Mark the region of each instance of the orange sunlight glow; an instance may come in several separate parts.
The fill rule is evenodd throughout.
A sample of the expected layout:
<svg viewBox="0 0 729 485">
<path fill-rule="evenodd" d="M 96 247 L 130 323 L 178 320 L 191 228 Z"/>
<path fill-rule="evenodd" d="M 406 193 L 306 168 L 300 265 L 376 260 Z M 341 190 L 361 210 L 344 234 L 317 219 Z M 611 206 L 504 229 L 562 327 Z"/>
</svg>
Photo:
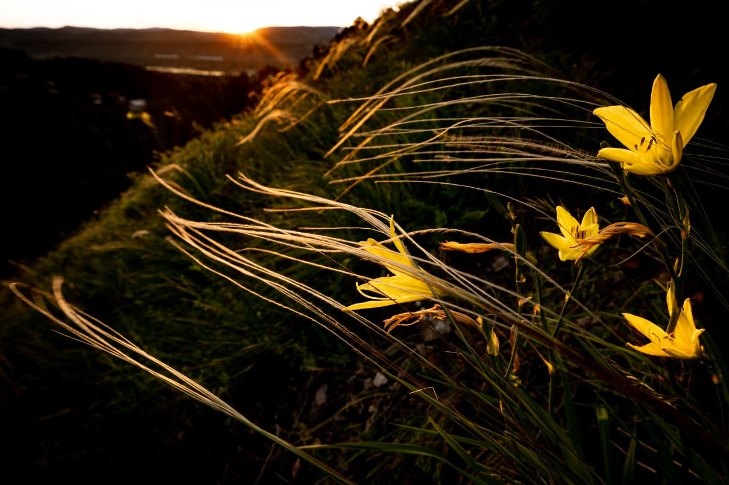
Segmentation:
<svg viewBox="0 0 729 485">
<path fill-rule="evenodd" d="M 244 48 L 247 45 L 252 45 L 261 47 L 267 52 L 281 65 L 289 65 L 293 60 L 280 51 L 267 40 L 266 38 L 255 31 L 246 33 L 240 34 L 241 38 L 241 44 Z"/>
<path fill-rule="evenodd" d="M 60 2 L 56 0 L 3 0 L 0 4 L 0 27 L 14 28 L 71 26 L 105 28 L 149 28 L 153 27 L 230 33 L 237 34 L 253 32 L 257 29 L 270 26 L 350 26 L 358 16 L 369 22 L 373 21 L 384 8 L 394 8 L 405 0 L 207 0 L 203 2 L 196 0 L 112 0 L 101 2 L 94 0 L 77 0 Z"/>
</svg>

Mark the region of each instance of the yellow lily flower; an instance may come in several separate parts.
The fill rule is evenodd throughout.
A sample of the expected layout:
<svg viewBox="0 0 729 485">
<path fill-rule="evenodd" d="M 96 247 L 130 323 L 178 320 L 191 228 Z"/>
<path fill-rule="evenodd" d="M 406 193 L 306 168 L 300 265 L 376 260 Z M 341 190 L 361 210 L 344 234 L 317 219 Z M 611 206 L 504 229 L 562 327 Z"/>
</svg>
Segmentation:
<svg viewBox="0 0 729 485">
<path fill-rule="evenodd" d="M 680 162 L 684 148 L 695 134 L 703 119 L 716 90 L 716 83 L 704 85 L 684 95 L 674 108 L 666 81 L 660 73 L 653 82 L 650 107 L 650 125 L 632 109 L 620 105 L 596 108 L 593 113 L 605 123 L 608 131 L 627 148 L 603 148 L 596 154 L 599 158 L 620 163 L 625 171 L 641 175 L 665 174 L 674 170 Z"/>
<path fill-rule="evenodd" d="M 677 321 L 675 329 L 672 333 L 668 333 L 653 323 L 644 318 L 626 313 L 622 313 L 627 322 L 652 342 L 639 347 L 629 343 L 627 345 L 640 352 L 650 355 L 664 357 L 670 357 L 682 359 L 695 359 L 701 357 L 703 353 L 703 348 L 699 342 L 699 337 L 706 329 L 696 329 L 692 313 L 690 299 L 686 298 Z M 669 315 L 672 316 L 675 303 L 675 290 L 670 285 L 666 297 Z"/>
<path fill-rule="evenodd" d="M 583 257 L 591 255 L 599 246 L 599 244 L 583 245 L 580 241 L 597 235 L 599 231 L 598 218 L 594 208 L 590 208 L 584 215 L 581 224 L 565 209 L 561 206 L 556 206 L 557 217 L 557 221 L 562 235 L 543 231 L 540 234 L 550 245 L 559 250 L 559 257 L 561 261 L 573 260 L 577 261 Z"/>
<path fill-rule="evenodd" d="M 364 296 L 373 300 L 348 306 L 345 310 L 356 310 L 380 307 L 432 298 L 436 296 L 424 279 L 430 276 L 416 265 L 409 257 L 404 246 L 396 234 L 394 226 L 394 218 L 390 219 L 390 233 L 398 252 L 393 251 L 371 238 L 366 241 L 360 243 L 364 251 L 383 260 L 395 263 L 390 265 L 386 262 L 381 263 L 393 275 L 376 278 L 366 283 L 357 284 L 357 290 Z M 412 268 L 406 272 L 403 267 Z M 422 277 L 415 276 L 420 273 Z"/>
</svg>

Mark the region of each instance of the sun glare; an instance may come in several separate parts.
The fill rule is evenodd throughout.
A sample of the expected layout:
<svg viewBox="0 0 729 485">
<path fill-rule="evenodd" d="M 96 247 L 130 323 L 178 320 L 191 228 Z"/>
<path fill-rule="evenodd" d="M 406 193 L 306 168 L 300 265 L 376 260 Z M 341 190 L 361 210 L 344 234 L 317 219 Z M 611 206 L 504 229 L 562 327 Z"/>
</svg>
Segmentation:
<svg viewBox="0 0 729 485">
<path fill-rule="evenodd" d="M 353 2 L 338 0 L 262 0 L 207 0 L 203 3 L 189 0 L 162 0 L 151 2 L 147 0 L 133 0 L 106 2 L 93 2 L 89 0 L 77 0 L 70 3 L 53 0 L 4 0 L 0 5 L 0 27 L 58 27 L 67 26 L 106 28 L 144 28 L 157 27 L 238 34 L 246 34 L 261 28 L 273 26 L 349 26 L 359 17 L 372 22 L 384 8 L 397 6 L 398 0 L 360 0 Z"/>
</svg>

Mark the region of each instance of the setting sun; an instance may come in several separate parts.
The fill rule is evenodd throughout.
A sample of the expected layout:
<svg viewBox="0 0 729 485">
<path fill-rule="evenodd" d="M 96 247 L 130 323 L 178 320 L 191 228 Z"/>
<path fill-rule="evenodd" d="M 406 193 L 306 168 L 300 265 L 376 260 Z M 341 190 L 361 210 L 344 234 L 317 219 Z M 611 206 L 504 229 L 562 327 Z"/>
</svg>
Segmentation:
<svg viewBox="0 0 729 485">
<path fill-rule="evenodd" d="M 14 28 L 78 26 L 102 28 L 142 28 L 161 27 L 178 29 L 233 33 L 247 33 L 266 26 L 348 26 L 359 16 L 370 22 L 376 18 L 382 9 L 396 7 L 399 2 L 395 0 L 360 0 L 356 2 L 343 2 L 339 0 L 313 0 L 304 2 L 297 0 L 211 0 L 203 2 L 185 0 L 179 1 L 157 1 L 135 0 L 104 2 L 81 0 L 70 2 L 58 2 L 54 0 L 7 0 L 0 4 L 0 27 Z"/>
</svg>

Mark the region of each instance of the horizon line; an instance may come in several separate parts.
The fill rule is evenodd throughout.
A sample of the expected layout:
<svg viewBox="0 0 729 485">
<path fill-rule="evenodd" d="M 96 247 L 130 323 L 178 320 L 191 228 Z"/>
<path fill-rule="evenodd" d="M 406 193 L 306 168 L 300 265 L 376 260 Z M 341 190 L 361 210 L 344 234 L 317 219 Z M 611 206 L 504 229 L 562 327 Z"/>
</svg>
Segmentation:
<svg viewBox="0 0 729 485">
<path fill-rule="evenodd" d="M 5 30 L 38 30 L 42 29 L 51 30 L 74 29 L 103 30 L 109 31 L 122 30 L 134 30 L 138 31 L 145 30 L 167 30 L 191 32 L 206 33 L 213 33 L 234 35 L 238 35 L 255 32 L 261 30 L 273 28 L 333 28 L 342 29 L 348 27 L 340 25 L 271 25 L 260 27 L 247 32 L 232 32 L 221 30 L 202 30 L 190 28 L 172 27 L 162 27 L 158 26 L 150 27 L 95 27 L 80 25 L 66 25 L 54 27 L 38 25 L 30 27 L 11 27 L 0 25 L 0 29 Z"/>
</svg>

